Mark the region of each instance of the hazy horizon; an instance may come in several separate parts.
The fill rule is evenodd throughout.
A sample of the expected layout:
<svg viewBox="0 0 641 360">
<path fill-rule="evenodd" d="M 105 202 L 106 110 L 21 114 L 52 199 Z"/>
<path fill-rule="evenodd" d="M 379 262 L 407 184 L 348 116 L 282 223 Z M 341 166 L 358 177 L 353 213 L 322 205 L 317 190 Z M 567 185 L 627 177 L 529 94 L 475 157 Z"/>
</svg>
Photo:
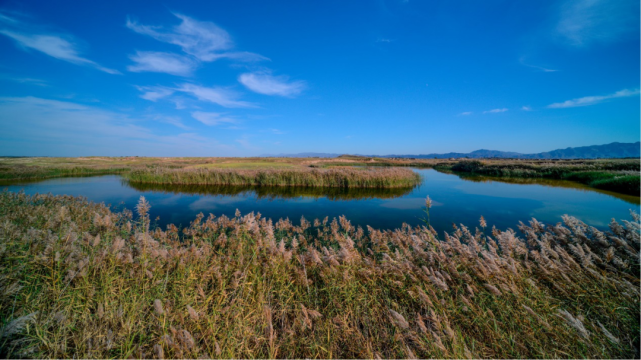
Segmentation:
<svg viewBox="0 0 641 360">
<path fill-rule="evenodd" d="M 6 1 L 0 7 L 0 113 L 0 156 L 253 156 L 312 152 L 373 155 L 466 152 L 486 149 L 528 154 L 575 147 L 640 141 L 639 58 L 639 1 L 569 0 L 516 3 L 508 1 L 423 3 L 411 0 L 346 2 L 333 1 L 320 3 L 270 2 L 191 3 L 172 1 L 157 5 L 119 1 L 104 3 Z"/>
</svg>

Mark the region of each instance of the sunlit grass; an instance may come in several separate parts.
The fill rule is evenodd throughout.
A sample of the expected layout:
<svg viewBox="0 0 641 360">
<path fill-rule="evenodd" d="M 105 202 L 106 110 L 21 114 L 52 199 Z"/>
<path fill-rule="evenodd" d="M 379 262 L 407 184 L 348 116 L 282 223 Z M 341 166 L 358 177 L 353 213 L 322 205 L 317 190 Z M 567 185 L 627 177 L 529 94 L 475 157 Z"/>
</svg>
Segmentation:
<svg viewBox="0 0 641 360">
<path fill-rule="evenodd" d="M 289 168 L 293 168 L 297 165 L 287 163 L 271 162 L 230 162 L 226 163 L 200 164 L 188 167 L 186 168 L 198 168 L 209 169 L 213 168 L 228 169 L 272 169 Z"/>
</svg>

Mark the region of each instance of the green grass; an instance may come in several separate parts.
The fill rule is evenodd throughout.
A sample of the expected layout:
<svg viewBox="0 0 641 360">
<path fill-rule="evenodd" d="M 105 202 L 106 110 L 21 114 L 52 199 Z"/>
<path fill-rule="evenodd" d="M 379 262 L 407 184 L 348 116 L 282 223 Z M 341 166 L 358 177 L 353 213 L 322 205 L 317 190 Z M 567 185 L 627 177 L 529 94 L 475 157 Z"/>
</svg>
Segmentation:
<svg viewBox="0 0 641 360">
<path fill-rule="evenodd" d="M 73 197 L 1 192 L 0 197 L 0 357 L 65 358 L 416 358 L 631 358 L 639 355 L 634 345 L 639 343 L 639 218 L 635 214 L 629 222 L 611 224 L 611 230 L 605 233 L 567 216 L 561 224 L 544 226 L 535 220 L 519 226 L 520 233 L 509 230 L 456 228 L 443 239 L 425 227 L 398 229 L 394 231 L 355 228 L 343 217 L 329 221 L 274 222 L 255 213 L 218 218 L 198 216 L 188 228 L 149 228 L 149 204 L 141 198 L 135 217 L 130 210 L 114 214 L 104 205 Z"/>
</svg>

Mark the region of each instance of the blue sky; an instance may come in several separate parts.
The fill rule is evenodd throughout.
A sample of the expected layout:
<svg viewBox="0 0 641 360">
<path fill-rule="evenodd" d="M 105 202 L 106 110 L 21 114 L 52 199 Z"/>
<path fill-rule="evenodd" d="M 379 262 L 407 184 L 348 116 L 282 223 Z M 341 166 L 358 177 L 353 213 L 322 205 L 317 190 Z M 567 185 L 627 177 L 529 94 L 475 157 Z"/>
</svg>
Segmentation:
<svg viewBox="0 0 641 360">
<path fill-rule="evenodd" d="M 85 156 L 89 155 L 190 156 L 242 156 L 306 152 L 377 154 L 411 154 L 489 149 L 530 153 L 574 146 L 640 141 L 639 60 L 639 2 L 635 0 L 487 1 L 426 1 L 412 0 L 364 1 L 182 1 L 152 2 L 2 1 L 0 10 L 0 155 Z"/>
</svg>

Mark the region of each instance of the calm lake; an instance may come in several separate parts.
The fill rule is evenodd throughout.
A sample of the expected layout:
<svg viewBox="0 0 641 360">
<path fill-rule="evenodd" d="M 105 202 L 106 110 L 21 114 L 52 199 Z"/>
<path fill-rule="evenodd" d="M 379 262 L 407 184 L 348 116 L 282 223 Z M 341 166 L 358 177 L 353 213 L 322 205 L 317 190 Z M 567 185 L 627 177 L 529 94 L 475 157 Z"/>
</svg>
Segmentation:
<svg viewBox="0 0 641 360">
<path fill-rule="evenodd" d="M 130 184 L 116 175 L 110 176 L 53 179 L 37 182 L 0 186 L 16 192 L 22 189 L 28 194 L 47 193 L 83 196 L 93 201 L 112 205 L 112 209 L 133 208 L 142 194 L 151 204 L 151 219 L 159 217 L 158 224 L 163 227 L 170 223 L 187 227 L 198 213 L 233 216 L 237 208 L 244 214 L 253 211 L 271 219 L 288 218 L 298 224 L 302 215 L 308 220 L 338 217 L 343 214 L 355 225 L 386 229 L 399 228 L 404 222 L 413 226 L 421 224 L 425 197 L 429 195 L 434 202 L 430 212 L 432 224 L 438 232 L 450 231 L 453 223 L 476 227 L 482 214 L 490 227 L 495 224 L 498 229 L 515 228 L 519 221 L 528 222 L 532 217 L 547 224 L 559 223 L 563 214 L 572 215 L 595 227 L 606 228 L 611 218 L 630 220 L 629 210 L 639 212 L 640 198 L 593 189 L 578 183 L 566 181 L 534 179 L 493 179 L 481 177 L 461 178 L 457 175 L 441 173 L 431 169 L 416 169 L 423 177 L 422 184 L 412 189 L 338 189 L 251 187 L 175 186 Z"/>
</svg>

